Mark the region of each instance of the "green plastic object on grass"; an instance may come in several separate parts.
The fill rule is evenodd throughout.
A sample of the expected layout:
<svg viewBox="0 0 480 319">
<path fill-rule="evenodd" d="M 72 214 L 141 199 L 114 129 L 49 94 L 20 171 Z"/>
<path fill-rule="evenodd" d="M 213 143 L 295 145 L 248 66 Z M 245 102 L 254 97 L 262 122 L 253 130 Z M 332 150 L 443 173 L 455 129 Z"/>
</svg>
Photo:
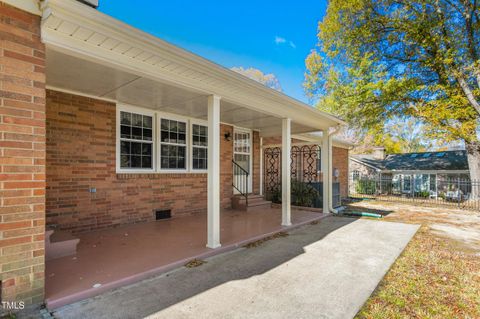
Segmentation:
<svg viewBox="0 0 480 319">
<path fill-rule="evenodd" d="M 382 218 L 383 216 L 379 214 L 364 212 L 346 212 L 343 214 L 352 216 L 367 217 L 378 218 Z"/>
</svg>

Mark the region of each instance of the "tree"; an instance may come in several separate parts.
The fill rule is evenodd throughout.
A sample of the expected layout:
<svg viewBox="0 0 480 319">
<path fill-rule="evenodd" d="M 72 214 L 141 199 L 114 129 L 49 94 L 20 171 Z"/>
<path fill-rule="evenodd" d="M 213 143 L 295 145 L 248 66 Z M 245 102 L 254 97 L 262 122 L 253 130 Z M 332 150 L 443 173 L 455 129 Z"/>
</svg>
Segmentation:
<svg viewBox="0 0 480 319">
<path fill-rule="evenodd" d="M 246 69 L 242 67 L 233 67 L 230 69 L 263 84 L 266 86 L 281 92 L 282 90 L 281 86 L 278 80 L 274 74 L 265 74 L 261 71 L 257 69 L 253 68 L 248 68 Z"/>
<path fill-rule="evenodd" d="M 480 180 L 480 143 L 477 133 L 480 110 L 480 12 L 477 0 L 330 0 L 325 19 L 319 23 L 319 46 L 306 59 L 305 89 L 310 96 L 318 99 L 318 106 L 344 117 L 352 126 L 381 131 L 390 120 L 397 118 L 415 118 L 425 123 L 427 137 L 447 143 L 460 140 L 465 144 L 472 179 Z"/>
<path fill-rule="evenodd" d="M 355 129 L 348 129 L 340 132 L 341 138 L 352 142 L 357 145 L 353 151 L 358 154 L 372 153 L 375 147 L 383 146 L 387 154 L 415 152 L 423 152 L 436 147 L 436 142 L 425 138 L 425 132 L 424 125 L 414 118 L 407 118 L 405 119 L 397 119 L 388 121 L 380 131 L 375 130 Z"/>
</svg>

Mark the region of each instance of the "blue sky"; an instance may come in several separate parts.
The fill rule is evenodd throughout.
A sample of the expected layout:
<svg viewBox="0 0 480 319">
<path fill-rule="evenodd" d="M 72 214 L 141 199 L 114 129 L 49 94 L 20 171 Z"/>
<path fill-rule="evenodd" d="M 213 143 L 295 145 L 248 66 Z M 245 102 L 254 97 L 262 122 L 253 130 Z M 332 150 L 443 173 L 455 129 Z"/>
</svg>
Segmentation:
<svg viewBox="0 0 480 319">
<path fill-rule="evenodd" d="M 259 69 L 265 73 L 272 73 L 276 75 L 285 93 L 302 101 L 309 102 L 303 92 L 302 86 L 305 58 L 317 42 L 316 35 L 318 22 L 326 12 L 326 0 L 276 1 L 243 0 L 239 1 L 154 1 L 100 0 L 99 10 L 116 18 L 165 40 L 229 68 L 234 66 L 253 67 Z"/>
</svg>

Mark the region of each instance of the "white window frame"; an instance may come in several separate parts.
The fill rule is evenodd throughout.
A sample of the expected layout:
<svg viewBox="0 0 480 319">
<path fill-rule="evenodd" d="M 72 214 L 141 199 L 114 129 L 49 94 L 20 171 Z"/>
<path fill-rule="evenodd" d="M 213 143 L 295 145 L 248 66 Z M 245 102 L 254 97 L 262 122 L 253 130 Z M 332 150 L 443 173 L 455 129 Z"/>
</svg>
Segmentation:
<svg viewBox="0 0 480 319">
<path fill-rule="evenodd" d="M 250 160 L 249 167 L 249 179 L 248 183 L 249 183 L 248 187 L 251 192 L 253 192 L 254 187 L 253 182 L 253 151 L 254 147 L 253 134 L 253 130 L 236 126 L 233 127 L 232 146 L 232 157 L 234 160 L 236 152 L 238 155 L 239 154 L 249 155 Z M 236 132 L 241 133 L 249 133 L 250 135 L 250 148 L 248 153 L 246 152 L 237 152 L 235 150 L 235 134 Z M 232 175 L 233 173 L 233 166 L 232 168 Z"/>
<path fill-rule="evenodd" d="M 190 130 L 191 134 L 189 134 L 189 150 L 190 158 L 189 163 L 191 172 L 200 173 L 207 173 L 208 171 L 208 161 L 207 164 L 207 169 L 194 169 L 193 166 L 193 148 L 195 147 L 202 148 L 202 146 L 194 146 L 193 143 L 193 125 L 199 125 L 207 127 L 207 133 L 208 131 L 208 122 L 203 120 L 195 119 L 191 119 L 190 122 Z M 208 149 L 211 145 L 208 145 L 208 138 L 207 140 L 207 147 L 204 147 L 207 151 L 208 154 Z"/>
<path fill-rule="evenodd" d="M 204 120 L 193 118 L 165 112 L 157 111 L 151 109 L 123 103 L 116 103 L 116 110 L 116 174 L 167 174 L 176 173 L 181 174 L 185 173 L 200 174 L 208 173 L 208 169 L 193 169 L 193 143 L 192 128 L 193 124 L 202 125 L 208 127 L 208 122 Z M 148 169 L 134 168 L 130 169 L 121 167 L 121 134 L 120 111 L 151 116 L 152 118 L 152 169 Z M 180 121 L 186 123 L 186 141 L 185 148 L 186 164 L 185 169 L 161 169 L 161 145 L 166 143 L 161 143 L 161 119 Z M 253 151 L 253 142 L 250 150 Z M 182 145 L 180 144 L 172 144 L 173 145 Z M 207 144 L 207 151 L 209 146 Z"/>
<path fill-rule="evenodd" d="M 117 104 L 116 111 L 116 169 L 117 173 L 152 173 L 156 171 L 156 117 L 155 111 L 143 108 L 141 108 L 125 104 Z M 120 115 L 123 110 L 123 112 L 134 113 L 153 117 L 152 118 L 152 169 L 132 168 L 122 168 L 121 165 L 121 132 L 120 134 L 121 122 L 120 124 L 121 117 Z"/>
<path fill-rule="evenodd" d="M 191 156 L 190 157 L 189 145 L 191 144 L 190 123 L 191 119 L 187 117 L 167 113 L 163 112 L 157 112 L 157 119 L 158 117 L 157 126 L 157 150 L 158 148 L 157 155 L 157 171 L 161 173 L 187 173 L 191 172 L 190 166 L 189 164 Z M 169 145 L 173 145 L 180 146 L 183 144 L 169 143 L 161 142 L 161 119 L 185 122 L 186 135 L 185 142 L 185 169 L 179 169 L 161 168 L 161 148 L 162 144 Z"/>
</svg>

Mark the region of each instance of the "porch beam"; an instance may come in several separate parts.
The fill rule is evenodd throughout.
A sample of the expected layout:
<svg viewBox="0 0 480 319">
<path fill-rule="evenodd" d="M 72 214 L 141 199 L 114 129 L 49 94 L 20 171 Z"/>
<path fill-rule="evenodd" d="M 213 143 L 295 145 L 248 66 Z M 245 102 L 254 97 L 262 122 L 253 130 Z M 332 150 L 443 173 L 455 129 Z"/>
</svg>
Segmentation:
<svg viewBox="0 0 480 319">
<path fill-rule="evenodd" d="M 329 140 L 330 142 L 329 135 L 329 130 L 323 130 L 322 133 L 321 161 L 322 181 L 322 189 L 323 213 L 329 213 L 329 190 L 330 178 L 331 174 L 329 164 L 330 154 Z"/>
<path fill-rule="evenodd" d="M 282 121 L 282 187 L 282 226 L 291 226 L 291 160 L 291 118 L 284 118 Z"/>
<path fill-rule="evenodd" d="M 216 95 L 210 95 L 208 98 L 208 191 L 207 189 L 208 194 L 207 231 L 207 247 L 212 248 L 217 248 L 221 246 L 220 241 L 220 97 Z"/>
</svg>

